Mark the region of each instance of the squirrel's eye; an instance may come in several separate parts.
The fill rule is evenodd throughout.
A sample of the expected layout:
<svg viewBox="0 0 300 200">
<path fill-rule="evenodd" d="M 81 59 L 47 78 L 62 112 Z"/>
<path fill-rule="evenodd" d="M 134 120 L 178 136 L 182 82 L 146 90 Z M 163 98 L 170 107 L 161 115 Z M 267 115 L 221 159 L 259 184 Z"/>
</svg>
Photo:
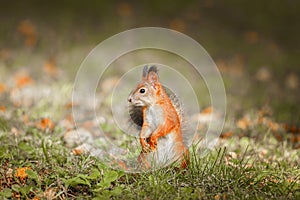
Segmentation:
<svg viewBox="0 0 300 200">
<path fill-rule="evenodd" d="M 141 93 L 145 93 L 146 90 L 143 88 L 138 91 Z"/>
</svg>

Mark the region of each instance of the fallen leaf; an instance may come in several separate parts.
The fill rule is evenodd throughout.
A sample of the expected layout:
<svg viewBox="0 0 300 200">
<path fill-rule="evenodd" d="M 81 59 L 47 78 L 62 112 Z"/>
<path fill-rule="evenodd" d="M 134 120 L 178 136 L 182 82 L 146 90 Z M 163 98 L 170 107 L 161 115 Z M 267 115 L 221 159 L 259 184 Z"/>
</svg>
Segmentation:
<svg viewBox="0 0 300 200">
<path fill-rule="evenodd" d="M 42 118 L 40 121 L 36 122 L 36 127 L 40 128 L 40 129 L 44 130 L 48 129 L 49 130 L 53 130 L 55 125 L 54 126 L 54 122 L 49 118 Z"/>
<path fill-rule="evenodd" d="M 214 0 L 205 0 L 203 4 L 203 6 L 207 8 L 211 8 L 214 7 L 214 2 L 215 4 Z"/>
<path fill-rule="evenodd" d="M 186 28 L 186 26 L 185 22 L 181 19 L 177 18 L 177 19 L 172 20 L 170 23 L 169 27 L 174 30 L 181 32 L 185 32 Z"/>
<path fill-rule="evenodd" d="M 228 156 L 229 154 L 230 158 L 235 159 L 237 159 L 237 154 L 234 152 L 228 152 Z"/>
<path fill-rule="evenodd" d="M 300 141 L 300 135 L 291 135 L 291 138 L 290 139 L 291 143 L 299 143 Z"/>
<path fill-rule="evenodd" d="M 297 89 L 299 86 L 299 79 L 297 75 L 293 73 L 292 73 L 288 75 L 285 82 L 286 87 L 293 90 Z"/>
<path fill-rule="evenodd" d="M 16 127 L 12 127 L 11 129 L 11 133 L 15 134 L 13 135 L 15 136 L 19 136 L 20 134 L 19 135 L 19 131 Z"/>
<path fill-rule="evenodd" d="M 23 22 L 22 20 L 18 26 L 17 31 L 22 34 L 25 40 L 24 41 L 25 45 L 31 47 L 35 46 L 37 39 L 37 34 L 35 26 L 28 20 L 24 20 Z"/>
<path fill-rule="evenodd" d="M 257 32 L 253 31 L 247 31 L 247 33 L 246 31 L 244 35 L 246 42 L 248 42 L 250 44 L 254 44 L 258 42 L 259 40 L 259 36 Z"/>
<path fill-rule="evenodd" d="M 283 142 L 283 139 L 282 134 L 281 136 L 278 132 L 274 131 L 273 134 L 276 139 L 281 142 L 282 140 Z"/>
<path fill-rule="evenodd" d="M 238 127 L 244 130 L 246 130 L 251 124 L 250 120 L 246 117 L 241 118 L 243 119 L 238 120 L 236 124 L 237 126 Z"/>
<path fill-rule="evenodd" d="M 46 197 L 46 199 L 54 199 L 56 195 L 57 191 L 57 188 L 48 188 L 44 193 L 44 197 Z"/>
<path fill-rule="evenodd" d="M 44 64 L 44 69 L 45 73 L 51 76 L 57 76 L 58 74 L 58 67 L 57 67 L 55 59 L 51 59 L 47 60 Z"/>
<path fill-rule="evenodd" d="M 278 131 L 280 127 L 280 124 L 277 123 L 270 120 L 269 120 L 267 124 L 268 127 L 273 131 Z"/>
<path fill-rule="evenodd" d="M 300 127 L 298 127 L 295 125 L 284 124 L 284 126 L 283 124 L 285 131 L 286 129 L 286 132 L 295 134 L 300 133 Z"/>
<path fill-rule="evenodd" d="M 222 139 L 226 139 L 230 138 L 233 134 L 233 132 L 232 131 L 228 131 L 226 132 L 221 134 L 220 136 Z"/>
<path fill-rule="evenodd" d="M 21 179 L 19 180 L 24 180 L 28 177 L 28 173 L 27 175 L 26 170 L 31 170 L 31 168 L 29 167 L 23 167 L 21 168 L 17 168 L 16 170 L 15 177 Z"/>
<path fill-rule="evenodd" d="M 0 83 L 0 95 L 6 91 L 7 89 L 6 85 L 2 83 Z"/>
<path fill-rule="evenodd" d="M 67 147 L 74 147 L 75 145 L 79 145 L 83 143 L 83 142 L 87 143 L 92 144 L 94 139 L 93 140 L 93 135 L 88 131 L 82 128 L 78 128 L 80 129 L 74 130 L 69 131 L 64 134 L 63 139 L 66 144 Z"/>
<path fill-rule="evenodd" d="M 221 196 L 217 194 L 217 195 L 214 196 L 214 199 L 216 200 L 220 200 L 221 198 Z"/>
<path fill-rule="evenodd" d="M 72 153 L 75 155 L 80 155 L 84 153 L 84 151 L 85 150 L 76 148 L 72 150 Z"/>
<path fill-rule="evenodd" d="M 211 114 L 213 112 L 213 108 L 210 106 L 206 108 L 201 111 L 201 114 Z"/>
<path fill-rule="evenodd" d="M 0 111 L 4 113 L 6 111 L 6 107 L 2 105 L 0 107 Z"/>
<path fill-rule="evenodd" d="M 73 149 L 72 152 L 75 155 L 79 155 L 83 154 L 90 153 L 92 154 L 94 149 L 93 146 L 87 143 L 84 143 L 80 145 Z"/>
<path fill-rule="evenodd" d="M 271 78 L 271 74 L 270 70 L 266 67 L 261 67 L 257 72 L 255 76 L 255 77 L 258 81 L 265 82 L 270 80 Z"/>
<path fill-rule="evenodd" d="M 121 2 L 123 3 L 119 3 L 117 6 L 117 11 L 118 15 L 120 15 L 122 17 L 126 17 L 131 16 L 133 11 L 132 7 L 129 3 Z"/>
<path fill-rule="evenodd" d="M 260 154 L 258 154 L 260 158 L 266 157 L 264 156 L 267 155 L 268 151 L 267 149 L 263 149 L 258 153 Z"/>
<path fill-rule="evenodd" d="M 11 56 L 11 55 L 10 51 L 6 49 L 2 49 L 1 51 L 0 49 L 0 59 L 3 60 L 8 60 Z"/>
<path fill-rule="evenodd" d="M 73 104 L 72 105 L 72 101 L 69 101 L 71 102 L 67 102 L 65 105 L 66 110 L 67 109 L 71 109 Z"/>
<path fill-rule="evenodd" d="M 237 55 L 232 58 L 233 59 L 228 60 L 220 59 L 216 61 L 216 64 L 222 73 L 226 73 L 230 75 L 235 77 L 239 77 L 243 76 L 245 72 L 244 67 L 244 56 L 242 55 Z"/>
<path fill-rule="evenodd" d="M 21 88 L 30 84 L 33 84 L 34 82 L 34 81 L 30 76 L 23 74 L 25 75 L 19 75 L 21 74 L 17 75 L 16 74 L 15 79 L 16 87 Z"/>
</svg>

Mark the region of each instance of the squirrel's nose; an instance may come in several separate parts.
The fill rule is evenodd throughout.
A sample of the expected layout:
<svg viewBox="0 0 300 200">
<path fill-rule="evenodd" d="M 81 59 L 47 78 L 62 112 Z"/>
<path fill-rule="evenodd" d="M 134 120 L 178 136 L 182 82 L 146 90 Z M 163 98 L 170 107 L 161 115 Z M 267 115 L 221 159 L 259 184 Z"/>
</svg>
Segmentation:
<svg viewBox="0 0 300 200">
<path fill-rule="evenodd" d="M 131 103 L 132 102 L 132 98 L 130 97 L 128 97 L 128 102 Z"/>
</svg>

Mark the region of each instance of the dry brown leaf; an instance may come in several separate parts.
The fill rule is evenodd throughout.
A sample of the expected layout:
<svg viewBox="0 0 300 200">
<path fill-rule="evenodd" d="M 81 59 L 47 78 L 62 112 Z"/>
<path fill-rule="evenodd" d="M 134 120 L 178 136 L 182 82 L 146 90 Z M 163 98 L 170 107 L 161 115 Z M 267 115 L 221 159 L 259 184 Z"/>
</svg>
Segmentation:
<svg viewBox="0 0 300 200">
<path fill-rule="evenodd" d="M 28 124 L 30 122 L 29 119 L 28 115 L 24 114 L 22 117 L 24 124 Z"/>
<path fill-rule="evenodd" d="M 123 3 L 119 3 L 117 6 L 117 11 L 118 15 L 120 15 L 122 17 L 127 17 L 132 15 L 133 11 L 132 7 L 129 3 L 121 2 Z"/>
<path fill-rule="evenodd" d="M 287 88 L 295 90 L 296 89 L 299 87 L 299 79 L 297 75 L 293 73 L 292 73 L 288 75 L 286 79 L 285 84 Z"/>
<path fill-rule="evenodd" d="M 226 73 L 232 76 L 239 77 L 243 76 L 245 72 L 244 67 L 244 56 L 240 55 L 237 55 L 232 58 L 233 59 L 228 60 L 220 59 L 216 61 L 216 64 L 222 73 Z"/>
<path fill-rule="evenodd" d="M 273 134 L 275 138 L 279 141 L 283 141 L 283 139 L 282 134 L 281 136 L 278 132 L 274 131 Z"/>
<path fill-rule="evenodd" d="M 242 128 L 241 129 L 245 130 L 251 125 L 251 121 L 246 117 L 241 118 L 243 119 L 238 120 L 236 124 L 238 128 Z"/>
<path fill-rule="evenodd" d="M 280 127 L 280 124 L 277 123 L 270 120 L 269 120 L 267 124 L 268 128 L 269 128 L 273 131 L 278 131 Z"/>
<path fill-rule="evenodd" d="M 228 131 L 224 133 L 222 133 L 220 137 L 223 139 L 227 139 L 233 136 L 233 132 L 232 131 Z"/>
<path fill-rule="evenodd" d="M 177 18 L 178 19 L 175 19 L 171 21 L 169 26 L 170 28 L 180 32 L 185 32 L 186 28 L 186 26 L 185 22 L 181 19 Z"/>
<path fill-rule="evenodd" d="M 44 193 L 44 197 L 46 197 L 46 199 L 54 199 L 56 195 L 57 191 L 57 188 L 48 188 Z"/>
<path fill-rule="evenodd" d="M 0 83 L 0 95 L 6 91 L 7 89 L 6 85 L 2 83 Z"/>
<path fill-rule="evenodd" d="M 6 107 L 2 105 L 0 107 L 0 111 L 3 112 L 5 112 L 6 111 Z"/>
<path fill-rule="evenodd" d="M 21 21 L 17 28 L 18 32 L 22 34 L 25 40 L 24 41 L 26 46 L 32 47 L 35 46 L 35 45 L 37 41 L 37 36 L 36 27 L 28 20 L 23 20 L 25 21 Z"/>
<path fill-rule="evenodd" d="M 247 33 L 246 31 L 244 35 L 246 42 L 247 42 L 251 44 L 254 44 L 258 42 L 259 40 L 259 34 L 257 32 L 253 31 L 247 31 Z"/>
<path fill-rule="evenodd" d="M 26 170 L 31 170 L 31 168 L 29 167 L 23 167 L 21 168 L 17 168 L 16 170 L 15 177 L 21 179 L 19 180 L 24 180 L 28 177 L 28 173 L 27 175 Z"/>
<path fill-rule="evenodd" d="M 299 133 L 300 135 L 300 127 L 298 127 L 294 125 L 284 124 L 283 126 L 286 131 L 286 132 L 295 134 Z"/>
<path fill-rule="evenodd" d="M 45 73 L 51 76 L 57 76 L 58 74 L 58 67 L 57 67 L 55 59 L 50 59 L 44 63 L 44 69 Z"/>
<path fill-rule="evenodd" d="M 217 195 L 214 196 L 214 199 L 216 200 L 220 200 L 221 198 L 221 196 L 217 194 Z"/>
<path fill-rule="evenodd" d="M 65 105 L 66 110 L 67 109 L 71 109 L 73 104 L 71 100 L 69 103 L 68 101 Z"/>
<path fill-rule="evenodd" d="M 82 149 L 76 148 L 72 150 L 72 153 L 75 155 L 80 155 L 84 153 L 85 151 Z"/>
<path fill-rule="evenodd" d="M 263 149 L 258 153 L 260 154 L 258 154 L 260 158 L 262 158 L 266 156 L 268 152 L 268 150 L 267 149 Z"/>
<path fill-rule="evenodd" d="M 30 76 L 23 74 L 25 75 L 16 75 L 15 78 L 16 87 L 21 88 L 23 87 L 34 83 L 34 81 Z"/>
<path fill-rule="evenodd" d="M 11 129 L 11 133 L 15 134 L 13 135 L 15 136 L 19 136 L 20 135 L 19 131 L 16 127 L 12 127 Z"/>
<path fill-rule="evenodd" d="M 0 49 L 0 59 L 3 60 L 8 60 L 11 56 L 11 52 L 10 51 L 6 49 L 2 49 L 1 51 Z"/>
<path fill-rule="evenodd" d="M 270 80 L 271 78 L 271 74 L 270 70 L 266 67 L 261 67 L 257 72 L 255 76 L 255 77 L 258 81 L 265 82 Z"/>
</svg>

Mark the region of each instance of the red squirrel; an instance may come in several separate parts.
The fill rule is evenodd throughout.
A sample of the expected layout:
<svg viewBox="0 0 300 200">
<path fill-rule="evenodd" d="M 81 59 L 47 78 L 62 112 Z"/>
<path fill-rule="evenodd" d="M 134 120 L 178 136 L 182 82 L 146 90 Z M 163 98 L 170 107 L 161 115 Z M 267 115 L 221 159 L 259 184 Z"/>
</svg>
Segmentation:
<svg viewBox="0 0 300 200">
<path fill-rule="evenodd" d="M 182 129 L 183 117 L 182 109 L 181 109 L 176 96 L 172 91 L 162 85 L 159 80 L 158 71 L 156 66 L 152 66 L 149 68 L 145 66 L 142 73 L 142 80 L 130 94 L 128 98 L 129 108 L 129 112 L 132 120 L 140 129 L 140 133 L 139 137 L 142 150 L 138 159 L 142 166 L 148 169 L 152 167 L 162 167 L 175 162 L 180 162 L 181 168 L 185 168 L 189 162 L 189 152 L 183 141 L 183 133 Z"/>
</svg>

